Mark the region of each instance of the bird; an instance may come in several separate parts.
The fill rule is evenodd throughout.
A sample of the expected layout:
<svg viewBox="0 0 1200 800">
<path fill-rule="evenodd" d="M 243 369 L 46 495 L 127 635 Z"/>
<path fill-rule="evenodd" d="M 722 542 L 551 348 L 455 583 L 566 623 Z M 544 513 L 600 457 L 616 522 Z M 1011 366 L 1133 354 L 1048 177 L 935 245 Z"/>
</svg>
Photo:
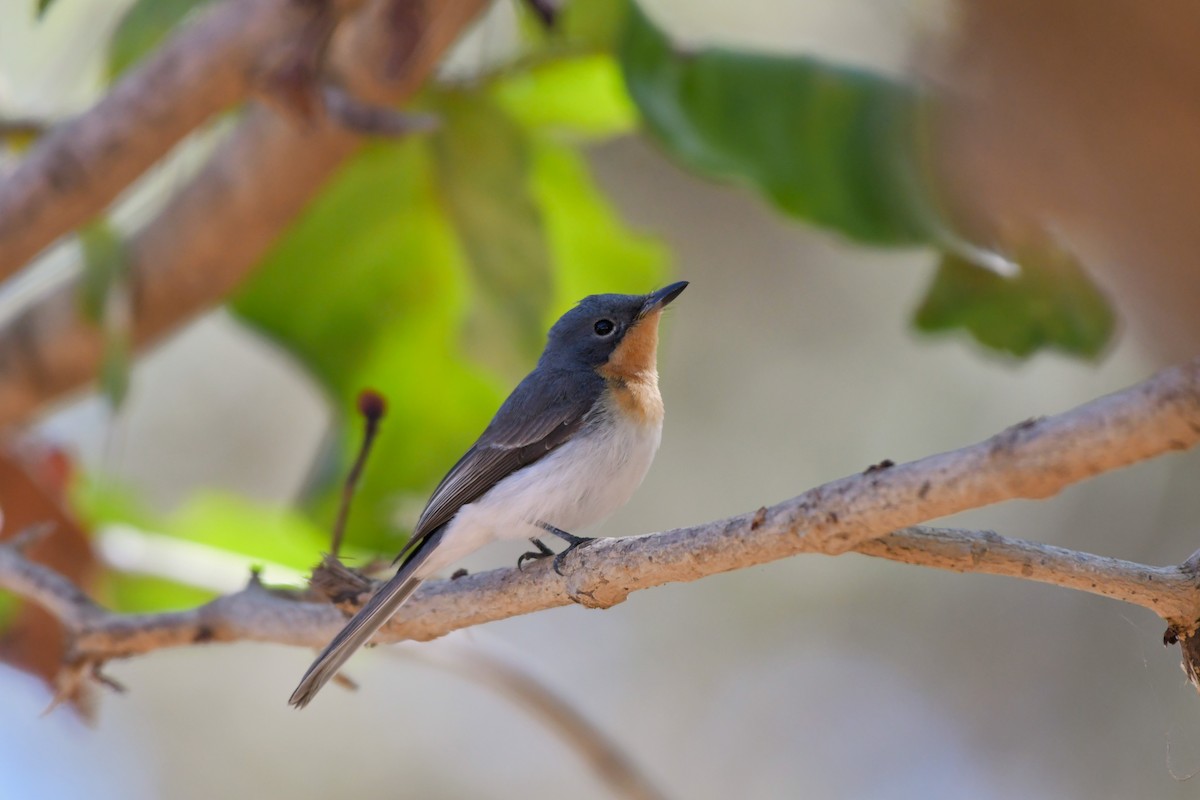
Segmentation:
<svg viewBox="0 0 1200 800">
<path fill-rule="evenodd" d="M 400 565 L 395 575 L 383 584 L 318 655 L 291 696 L 288 704 L 303 709 L 360 646 L 364 645 L 413 594 L 423 581 L 491 541 L 528 538 L 538 550 L 524 553 L 517 562 L 553 556 L 557 571 L 565 554 L 593 540 L 571 532 L 596 525 L 627 502 L 644 479 L 661 442 L 664 408 L 658 385 L 657 356 L 659 322 L 663 311 L 689 284 L 681 280 L 646 295 L 602 294 L 585 297 L 550 328 L 545 347 L 534 369 L 513 390 L 478 439 L 437 485 L 396 561 Z M 569 545 L 557 555 L 532 533 L 551 533 Z"/>
</svg>

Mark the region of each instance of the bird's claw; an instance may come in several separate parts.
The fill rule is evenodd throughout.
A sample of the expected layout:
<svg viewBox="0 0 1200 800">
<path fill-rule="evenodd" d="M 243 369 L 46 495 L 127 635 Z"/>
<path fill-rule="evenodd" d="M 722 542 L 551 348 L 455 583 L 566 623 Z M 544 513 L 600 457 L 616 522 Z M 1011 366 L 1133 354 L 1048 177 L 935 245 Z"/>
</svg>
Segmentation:
<svg viewBox="0 0 1200 800">
<path fill-rule="evenodd" d="M 554 571 L 561 576 L 565 575 L 561 568 L 563 559 L 566 555 L 578 548 L 594 543 L 594 538 L 577 536 L 548 523 L 543 521 L 538 521 L 534 523 L 539 527 L 568 543 L 568 547 L 556 555 L 553 562 Z M 536 540 L 531 540 L 538 544 L 540 549 L 545 547 Z"/>
<path fill-rule="evenodd" d="M 563 576 L 562 565 L 564 557 L 576 549 L 592 544 L 595 540 L 594 538 L 576 536 L 546 523 L 539 522 L 538 526 L 562 539 L 568 543 L 568 547 L 556 554 L 538 538 L 530 538 L 530 541 L 538 550 L 523 553 L 518 559 L 517 565 L 519 570 L 522 569 L 525 561 L 539 560 L 553 556 L 553 569 L 558 575 Z"/>
<path fill-rule="evenodd" d="M 523 565 L 526 560 L 532 561 L 539 560 L 555 555 L 554 551 L 552 550 L 537 538 L 531 538 L 530 541 L 537 549 L 536 551 L 528 551 L 520 555 L 517 562 L 518 570 L 523 571 Z"/>
<path fill-rule="evenodd" d="M 572 540 L 568 547 L 556 555 L 553 562 L 553 568 L 556 573 L 561 576 L 565 576 L 561 568 L 564 557 L 575 550 L 593 544 L 596 540 L 591 537 L 572 537 Z"/>
</svg>

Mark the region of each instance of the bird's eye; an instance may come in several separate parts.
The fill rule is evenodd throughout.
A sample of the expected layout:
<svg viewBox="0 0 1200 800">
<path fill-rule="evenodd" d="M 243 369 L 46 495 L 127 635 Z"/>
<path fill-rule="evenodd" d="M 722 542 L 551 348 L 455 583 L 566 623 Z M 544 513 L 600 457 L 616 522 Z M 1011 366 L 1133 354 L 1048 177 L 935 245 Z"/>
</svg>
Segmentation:
<svg viewBox="0 0 1200 800">
<path fill-rule="evenodd" d="M 594 323 L 594 330 L 596 334 L 602 337 L 605 337 L 609 335 L 614 331 L 615 327 L 614 323 L 608 319 L 601 319 Z"/>
</svg>

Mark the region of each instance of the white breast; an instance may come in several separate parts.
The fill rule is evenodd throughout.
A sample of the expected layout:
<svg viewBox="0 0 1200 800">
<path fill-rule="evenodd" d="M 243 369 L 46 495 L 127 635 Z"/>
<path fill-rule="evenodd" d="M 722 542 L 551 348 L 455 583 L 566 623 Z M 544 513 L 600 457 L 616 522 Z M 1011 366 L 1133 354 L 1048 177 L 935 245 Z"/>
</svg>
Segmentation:
<svg viewBox="0 0 1200 800">
<path fill-rule="evenodd" d="M 661 421 L 638 423 L 623 414 L 611 411 L 586 426 L 572 439 L 541 460 L 505 478 L 474 503 L 464 506 L 450 523 L 437 552 L 420 571 L 422 577 L 442 569 L 490 541 L 501 539 L 521 539 L 545 533 L 533 525 L 541 520 L 570 533 L 579 534 L 609 516 L 628 501 L 647 473 L 661 441 Z"/>
</svg>

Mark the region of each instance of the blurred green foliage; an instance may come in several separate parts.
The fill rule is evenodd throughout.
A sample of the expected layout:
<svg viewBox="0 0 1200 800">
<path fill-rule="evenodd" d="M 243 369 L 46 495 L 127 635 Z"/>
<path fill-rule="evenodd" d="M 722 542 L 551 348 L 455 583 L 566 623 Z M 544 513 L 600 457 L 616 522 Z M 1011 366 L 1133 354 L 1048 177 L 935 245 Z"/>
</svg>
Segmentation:
<svg viewBox="0 0 1200 800">
<path fill-rule="evenodd" d="M 104 350 L 101 363 L 100 382 L 101 392 L 112 408 L 119 408 L 128 393 L 132 360 L 127 316 L 124 312 L 128 302 L 125 284 L 129 261 L 123 240 L 107 220 L 99 219 L 81 229 L 78 236 L 83 255 L 82 290 L 80 299 L 85 317 L 102 328 L 104 335 Z"/>
<path fill-rule="evenodd" d="M 898 245 L 931 242 L 939 224 L 921 181 L 915 179 L 917 161 L 913 133 L 917 110 L 916 93 L 904 84 L 862 71 L 835 67 L 809 57 L 768 55 L 722 48 L 676 49 L 667 36 L 634 5 L 619 51 L 630 93 L 640 109 L 645 127 L 687 168 L 705 176 L 751 183 L 785 212 L 840 231 L 864 243 Z"/>
<path fill-rule="evenodd" d="M 680 49 L 635 5 L 631 5 L 619 52 L 629 88 L 648 131 L 689 170 L 715 178 L 749 183 L 784 212 L 836 230 L 854 240 L 875 245 L 926 245 L 944 251 L 937 277 L 915 320 L 917 329 L 928 332 L 964 329 L 985 346 L 1024 358 L 1043 348 L 1056 348 L 1075 355 L 1095 356 L 1109 340 L 1115 325 L 1109 304 L 1078 263 L 1053 245 L 1019 251 L 1019 276 L 1005 279 L 967 257 L 987 253 L 964 239 L 938 202 L 932 176 L 925 170 L 927 141 L 920 135 L 929 100 L 900 81 L 799 56 L 777 56 L 720 48 Z"/>
<path fill-rule="evenodd" d="M 279 565 L 303 572 L 318 560 L 321 551 L 328 548 L 329 534 L 295 509 L 268 507 L 225 492 L 199 491 L 169 515 L 158 517 L 142 508 L 135 495 L 126 488 L 107 480 L 84 479 L 72 488 L 72 506 L 89 528 L 96 529 L 115 522 L 132 527 L 152 545 L 158 537 L 199 546 L 195 552 L 215 554 L 223 579 L 248 580 L 252 566 Z M 109 572 L 99 588 L 106 602 L 119 610 L 132 612 L 191 607 L 212 598 L 216 592 L 179 583 L 162 577 L 129 572 Z M 188 558 L 190 566 L 200 574 L 208 568 L 193 553 Z M 353 551 L 351 557 L 364 555 Z"/>
<path fill-rule="evenodd" d="M 465 325 L 466 350 L 477 361 L 518 379 L 539 352 L 544 336 L 543 321 L 551 302 L 553 269 L 540 214 L 529 187 L 530 139 L 526 132 L 482 91 L 449 91 L 438 93 L 432 105 L 443 123 L 431 140 L 439 198 L 459 240 L 478 291 Z"/>
<path fill-rule="evenodd" d="M 217 593 L 156 576 L 125 572 L 110 571 L 105 574 L 98 591 L 106 605 L 117 610 L 128 613 L 143 613 L 194 608 L 214 598 Z"/>
<path fill-rule="evenodd" d="M 539 64 L 512 74 L 494 82 L 491 88 L 491 98 L 525 128 L 560 133 L 566 138 L 605 138 L 633 132 L 638 126 L 638 112 L 626 92 L 620 67 L 612 55 L 598 54 Z"/>
<path fill-rule="evenodd" d="M 1003 276 L 948 254 L 941 262 L 928 293 L 915 315 L 915 324 L 923 332 L 965 328 L 985 346 L 1023 358 L 1043 348 L 1053 348 L 1075 356 L 1096 357 L 1111 338 L 1116 321 L 1108 303 L 1068 252 L 1045 245 L 1021 258 L 1022 269 L 1014 276 Z"/>
<path fill-rule="evenodd" d="M 567 141 L 628 128 L 631 104 L 614 100 L 614 61 L 587 54 L 574 66 L 538 66 L 471 87 L 429 91 L 423 104 L 441 115 L 443 128 L 431 138 L 370 144 L 349 164 L 277 246 L 231 304 L 239 317 L 277 342 L 308 368 L 338 408 L 339 449 L 312 487 L 308 508 L 322 526 L 332 521 L 344 472 L 358 444 L 358 427 L 352 412 L 358 391 L 369 386 L 388 397 L 389 410 L 347 528 L 347 541 L 384 551 L 397 549 L 425 494 L 484 427 L 506 392 L 534 364 L 548 324 L 583 295 L 604 291 L 645 292 L 666 279 L 666 248 L 626 228 L 594 185 L 583 159 Z M 561 75 L 584 76 L 569 98 Z"/>
<path fill-rule="evenodd" d="M 20 606 L 22 601 L 10 592 L 4 590 L 0 590 L 0 630 L 5 629 L 12 620 Z"/>
<path fill-rule="evenodd" d="M 360 436 L 354 409 L 358 391 L 369 386 L 386 395 L 390 407 L 350 518 L 346 541 L 361 552 L 396 552 L 430 488 L 478 434 L 515 380 L 533 364 L 549 323 L 583 295 L 609 291 L 643 292 L 667 280 L 669 255 L 662 244 L 621 221 L 592 179 L 582 147 L 644 128 L 667 153 L 696 174 L 751 186 L 784 212 L 874 246 L 923 246 L 946 254 L 914 322 L 921 331 L 966 330 L 987 346 L 1024 357 L 1045 346 L 1080 355 L 1096 355 L 1112 333 L 1112 312 L 1076 262 L 1053 248 L 1023 250 L 1019 276 L 1004 278 L 962 258 L 971 252 L 938 202 L 920 129 L 927 99 L 905 82 L 800 56 L 771 55 L 722 47 L 684 49 L 629 0 L 570 0 L 548 31 L 517 3 L 526 42 L 510 63 L 470 82 L 429 83 L 416 105 L 441 117 L 441 128 L 430 137 L 367 143 L 310 205 L 229 304 L 240 320 L 276 344 L 310 375 L 335 409 L 333 445 L 312 478 L 299 512 L 282 512 L 226 495 L 201 493 L 165 519 L 150 518 L 117 488 L 92 486 L 79 495 L 92 522 L 125 521 L 218 551 L 304 569 L 325 549 L 341 483 Z M 151 52 L 202 0 L 135 0 L 109 43 L 109 74 L 116 76 Z M 98 227 L 84 232 L 86 308 L 99 321 L 122 266 L 120 243 L 109 229 Z M 122 608 L 141 609 L 193 603 L 205 594 L 156 579 L 123 575 L 107 588 Z M 128 354 L 115 349 L 109 393 L 119 400 Z"/>
</svg>

